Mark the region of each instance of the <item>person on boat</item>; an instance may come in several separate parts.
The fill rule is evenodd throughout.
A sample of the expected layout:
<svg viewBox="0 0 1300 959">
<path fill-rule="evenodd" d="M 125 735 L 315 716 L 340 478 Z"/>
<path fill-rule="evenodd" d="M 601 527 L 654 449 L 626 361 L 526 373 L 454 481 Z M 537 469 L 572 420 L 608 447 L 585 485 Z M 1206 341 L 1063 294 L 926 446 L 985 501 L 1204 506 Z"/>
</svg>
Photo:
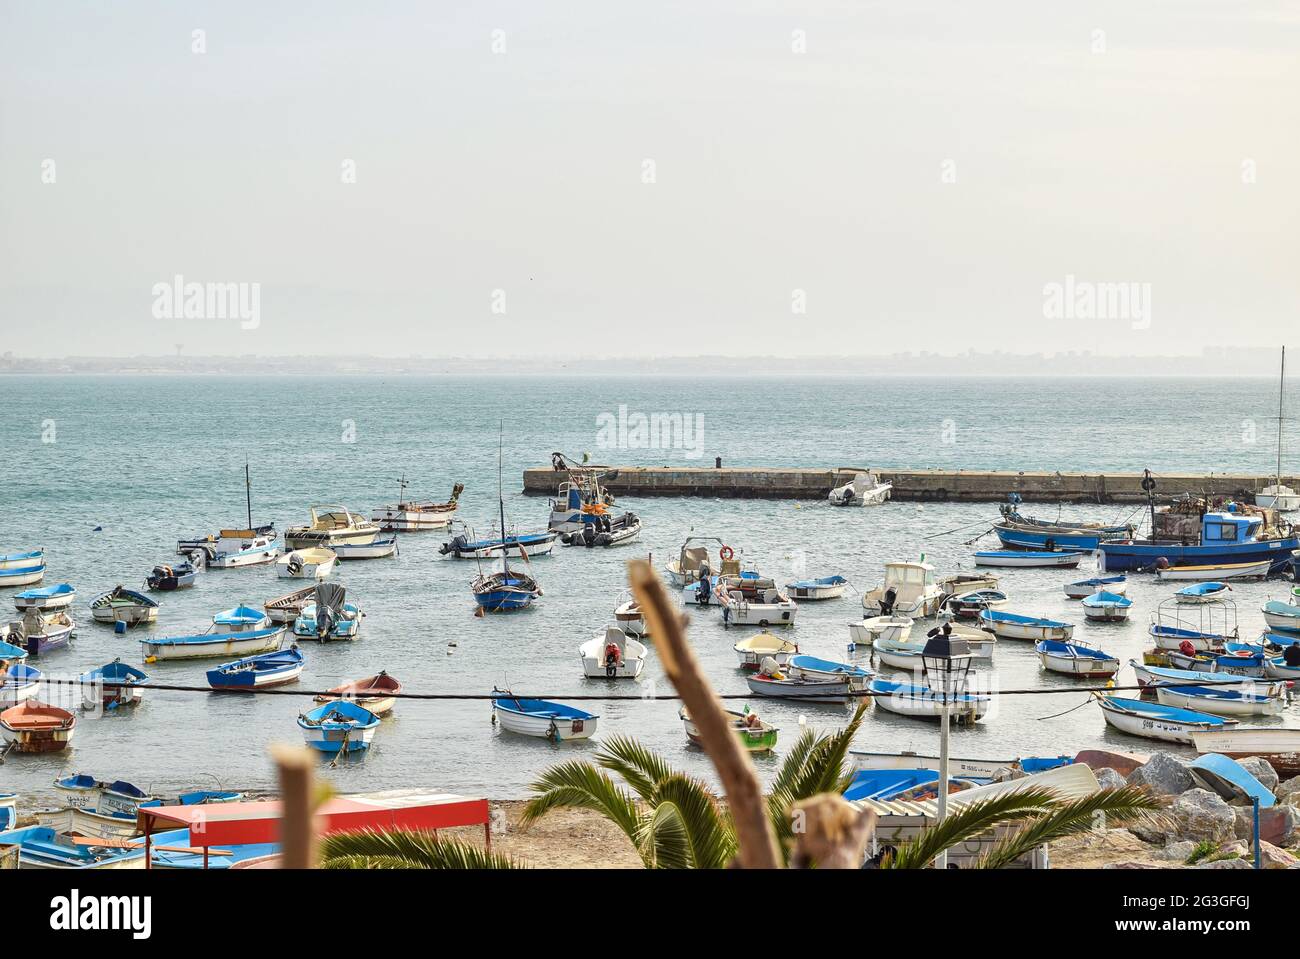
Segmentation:
<svg viewBox="0 0 1300 959">
<path fill-rule="evenodd" d="M 1284 649 L 1283 658 L 1285 664 L 1289 667 L 1296 668 L 1300 668 L 1300 642 L 1293 642 Z"/>
<path fill-rule="evenodd" d="M 897 598 L 897 593 L 895 587 L 889 587 L 885 591 L 880 602 L 880 614 L 883 616 L 892 616 Z"/>
<path fill-rule="evenodd" d="M 612 668 L 616 669 L 620 662 L 621 656 L 621 650 L 616 642 L 612 641 L 606 644 L 604 652 L 604 663 L 607 670 Z"/>
<path fill-rule="evenodd" d="M 762 724 L 756 713 L 751 711 L 744 714 L 744 722 L 747 727 L 751 729 L 760 729 Z"/>
</svg>

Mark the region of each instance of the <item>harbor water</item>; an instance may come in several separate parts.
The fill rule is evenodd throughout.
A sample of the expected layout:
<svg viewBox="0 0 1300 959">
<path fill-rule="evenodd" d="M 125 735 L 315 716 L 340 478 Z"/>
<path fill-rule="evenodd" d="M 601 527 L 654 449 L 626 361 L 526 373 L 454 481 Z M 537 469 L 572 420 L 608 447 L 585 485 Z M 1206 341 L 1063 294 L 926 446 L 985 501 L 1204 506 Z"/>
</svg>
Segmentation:
<svg viewBox="0 0 1300 959">
<path fill-rule="evenodd" d="M 404 474 L 415 497 L 443 501 L 456 481 L 466 483 L 459 516 L 485 534 L 496 516 L 498 423 L 502 423 L 507 521 L 524 531 L 545 528 L 548 502 L 519 494 L 521 469 L 546 463 L 553 451 L 621 464 L 788 466 L 857 464 L 925 468 L 1272 472 L 1275 453 L 1277 384 L 1267 379 L 690 379 L 347 377 L 8 377 L 0 409 L 0 553 L 44 547 L 49 568 L 44 585 L 73 583 L 78 634 L 71 647 L 32 662 L 48 674 L 69 677 L 116 658 L 140 664 L 140 637 L 201 633 L 217 611 L 242 603 L 257 606 L 301 583 L 277 579 L 273 566 L 207 571 L 190 591 L 155 594 L 162 605 L 157 624 L 120 635 L 90 620 L 90 599 L 118 583 L 138 588 L 153 565 L 173 560 L 176 539 L 245 523 L 243 467 L 251 467 L 254 522 L 304 523 L 313 504 L 340 504 L 362 514 L 394 500 Z M 403 534 L 397 558 L 342 563 L 335 577 L 367 614 L 357 643 L 306 644 L 301 689 L 321 689 L 387 669 L 412 692 L 471 693 L 507 686 L 522 694 L 671 693 L 652 649 L 641 683 L 583 679 L 577 648 L 605 627 L 626 585 L 626 560 L 650 554 L 660 568 L 690 533 L 719 536 L 740 551 L 744 563 L 779 581 L 841 573 L 854 585 L 845 599 L 801 604 L 791 636 L 807 654 L 844 659 L 850 621 L 861 618 L 860 593 L 877 584 L 885 561 L 926 557 L 942 574 L 972 569 L 972 539 L 997 517 L 993 504 L 891 504 L 875 509 L 838 509 L 812 501 L 623 498 L 645 521 L 640 541 L 617 550 L 556 549 L 531 565 L 546 594 L 531 611 L 476 619 L 469 589 L 477 564 L 439 556 L 443 533 Z M 0 768 L 0 791 L 20 792 L 25 807 L 50 803 L 54 778 L 76 772 L 129 781 L 163 796 L 191 786 L 274 789 L 268 744 L 301 741 L 295 720 L 308 698 L 154 691 L 137 708 L 82 717 L 71 750 L 47 756 L 10 756 Z M 320 771 L 341 792 L 420 786 L 500 798 L 519 797 L 549 764 L 594 753 L 594 742 L 554 745 L 494 728 L 488 701 L 400 702 L 376 734 L 370 754 Z M 1168 747 L 1111 731 L 1074 680 L 1042 672 L 1030 643 L 999 641 L 992 668 L 978 668 L 1002 689 L 1046 688 L 1052 695 L 1002 697 L 987 721 L 955 734 L 954 755 L 997 758 L 1066 754 L 1091 746 L 1142 752 Z M 1087 564 L 1078 570 L 1001 570 L 1010 609 L 1077 622 L 1076 637 L 1127 659 L 1142 657 L 1150 615 L 1173 588 L 1148 576 L 1130 576 L 1131 622 L 1088 624 L 1060 585 L 1095 574 Z M 694 775 L 711 776 L 707 760 L 687 745 L 675 702 L 638 700 L 582 704 L 600 715 L 598 736 L 633 735 Z M 731 645 L 755 629 L 725 628 L 716 609 L 691 615 L 691 639 L 711 680 L 722 693 L 747 690 Z M 824 730 L 843 723 L 852 708 L 753 699 L 747 702 L 782 730 L 777 757 L 757 760 L 769 775 L 805 723 Z M 937 751 L 937 725 L 872 710 L 855 743 L 861 749 Z M 1263 600 L 1286 597 L 1289 581 L 1234 584 L 1243 639 L 1259 635 Z M 638 414 L 703 425 L 701 429 L 663 432 L 650 447 L 608 424 Z M 212 660 L 146 666 L 156 682 L 201 685 Z M 1061 516 L 1110 522 L 1142 518 L 1132 507 L 1062 507 Z M 1044 505 L 1025 512 L 1055 520 L 1059 510 Z M 1292 706 L 1273 723 L 1300 725 Z M 1300 437 L 1291 429 L 1287 444 L 1300 457 Z"/>
</svg>

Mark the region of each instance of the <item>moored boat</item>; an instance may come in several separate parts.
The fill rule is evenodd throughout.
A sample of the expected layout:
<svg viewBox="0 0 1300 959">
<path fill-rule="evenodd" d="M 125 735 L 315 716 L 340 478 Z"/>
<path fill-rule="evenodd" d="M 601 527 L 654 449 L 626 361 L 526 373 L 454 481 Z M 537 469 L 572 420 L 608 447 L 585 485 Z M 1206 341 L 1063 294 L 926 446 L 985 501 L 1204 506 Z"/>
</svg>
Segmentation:
<svg viewBox="0 0 1300 959">
<path fill-rule="evenodd" d="M 12 588 L 37 584 L 43 580 L 46 569 L 45 564 L 39 564 L 23 567 L 0 567 L 0 589 Z"/>
<path fill-rule="evenodd" d="M 560 533 L 580 531 L 587 523 L 588 516 L 607 512 L 615 503 L 614 497 L 604 490 L 600 483 L 602 474 L 597 468 L 571 465 L 564 461 L 562 454 L 555 454 L 554 464 L 558 470 L 564 469 L 567 480 L 559 485 L 556 497 L 550 501 L 550 514 L 547 529 Z"/>
<path fill-rule="evenodd" d="M 239 606 L 220 612 L 213 617 L 213 625 L 203 634 L 163 638 L 148 638 L 140 640 L 145 662 L 186 659 L 246 656 L 278 649 L 286 631 L 286 627 L 272 625 L 269 618 L 264 612 L 245 606 Z"/>
<path fill-rule="evenodd" d="M 392 710 L 403 687 L 400 681 L 389 675 L 385 670 L 375 675 L 343 684 L 329 690 L 329 696 L 317 696 L 314 702 L 323 703 L 336 699 L 350 700 L 364 707 L 376 716 L 383 716 Z"/>
<path fill-rule="evenodd" d="M 1192 740 L 1199 753 L 1218 753 L 1237 760 L 1255 757 L 1264 758 L 1283 779 L 1300 775 L 1300 729 L 1273 727 L 1242 727 L 1195 731 L 1192 735 Z"/>
<path fill-rule="evenodd" d="M 1091 522 L 1061 520 L 1047 521 L 1021 515 L 1017 510 L 1022 501 L 1018 493 L 1010 493 L 1007 502 L 1000 506 L 1002 521 L 993 525 L 993 529 L 1004 547 L 1013 549 L 1046 550 L 1063 549 L 1089 551 L 1096 550 L 1103 541 L 1126 538 L 1133 536 L 1134 528 L 1129 524 L 1103 524 Z"/>
<path fill-rule="evenodd" d="M 41 549 L 0 555 L 0 571 L 44 566 L 44 553 Z"/>
<path fill-rule="evenodd" d="M 1111 577 L 1096 577 L 1066 584 L 1063 588 L 1066 596 L 1073 599 L 1082 599 L 1100 591 L 1105 591 L 1121 596 L 1126 594 L 1127 584 L 1125 574 Z"/>
<path fill-rule="evenodd" d="M 319 547 L 311 548 L 295 549 L 280 557 L 275 563 L 278 578 L 310 579 L 319 580 L 329 577 L 338 560 L 337 554 L 331 549 Z"/>
<path fill-rule="evenodd" d="M 599 716 L 565 704 L 550 701 L 515 697 L 507 691 L 493 690 L 500 695 L 493 699 L 492 722 L 509 731 L 556 742 L 588 739 L 596 732 Z"/>
<path fill-rule="evenodd" d="M 1232 591 L 1232 587 L 1226 583 L 1210 581 L 1197 583 L 1183 587 L 1176 591 L 1175 596 L 1176 602 L 1185 605 L 1197 605 L 1212 602 L 1224 598 L 1225 594 Z"/>
<path fill-rule="evenodd" d="M 1154 688 L 1157 698 L 1162 705 L 1228 717 L 1279 715 L 1285 706 L 1283 698 L 1215 686 L 1174 686 L 1159 684 Z"/>
<path fill-rule="evenodd" d="M 647 652 L 646 646 L 628 636 L 618 625 L 606 626 L 604 631 L 581 645 L 578 652 L 584 675 L 589 678 L 637 678 L 643 668 Z"/>
<path fill-rule="evenodd" d="M 292 633 L 296 639 L 321 641 L 352 640 L 357 638 L 364 614 L 356 603 L 346 601 L 346 589 L 339 584 L 321 583 L 314 590 L 315 599 L 305 605 L 293 623 Z"/>
<path fill-rule="evenodd" d="M 945 594 L 935 581 L 934 567 L 922 560 L 918 562 L 891 562 L 885 564 L 884 579 L 862 597 L 862 606 L 870 616 L 895 615 L 915 618 L 926 618 L 935 616 L 941 608 Z"/>
<path fill-rule="evenodd" d="M 740 562 L 736 557 L 736 551 L 718 537 L 704 536 L 688 536 L 680 548 L 678 556 L 664 566 L 673 587 L 681 588 L 697 583 L 702 576 L 740 574 Z"/>
<path fill-rule="evenodd" d="M 1300 599 L 1300 586 L 1293 590 L 1292 599 L 1288 602 L 1273 600 L 1266 601 L 1261 608 L 1265 621 L 1269 628 L 1296 632 L 1300 632 Z"/>
<path fill-rule="evenodd" d="M 738 657 L 740 667 L 747 669 L 758 669 L 765 658 L 771 658 L 779 664 L 784 664 L 790 656 L 797 654 L 799 650 L 798 644 L 765 631 L 734 644 L 733 648 Z"/>
<path fill-rule="evenodd" d="M 847 676 L 831 678 L 814 678 L 798 675 L 783 675 L 773 662 L 774 672 L 768 673 L 761 668 L 757 673 L 746 675 L 746 681 L 751 691 L 758 695 L 779 698 L 796 699 L 803 702 L 844 703 L 854 692 L 864 690 L 867 679 L 861 676 Z"/>
<path fill-rule="evenodd" d="M 762 721 L 747 705 L 743 712 L 728 710 L 724 710 L 731 728 L 742 745 L 747 751 L 755 753 L 765 753 L 772 752 L 777 744 L 779 728 Z M 682 706 L 679 710 L 679 717 L 682 721 L 689 742 L 694 746 L 704 748 L 698 728 L 692 720 L 686 707 Z"/>
<path fill-rule="evenodd" d="M 1122 595 L 1106 591 L 1101 591 L 1082 599 L 1081 606 L 1086 618 L 1093 621 L 1114 622 L 1127 620 L 1132 606 L 1132 600 Z"/>
<path fill-rule="evenodd" d="M 0 711 L 0 734 L 10 749 L 20 753 L 38 753 L 60 751 L 68 747 L 74 735 L 77 722 L 75 714 L 57 707 L 29 699 Z"/>
<path fill-rule="evenodd" d="M 765 629 L 771 626 L 792 626 L 799 606 L 777 588 L 771 579 L 736 579 L 724 578 L 715 589 L 714 594 L 723 611 L 724 626 L 739 625 L 757 625 Z"/>
<path fill-rule="evenodd" d="M 1165 741 L 1190 744 L 1194 733 L 1222 729 L 1236 721 L 1207 713 L 1133 699 L 1094 694 L 1094 698 L 1103 711 L 1104 720 L 1115 728 L 1133 735 Z"/>
<path fill-rule="evenodd" d="M 156 622 L 159 608 L 158 602 L 139 592 L 128 589 L 120 584 L 93 599 L 90 608 L 92 616 L 96 622 L 108 624 L 121 623 L 128 627 Z"/>
<path fill-rule="evenodd" d="M 827 499 L 833 506 L 874 506 L 881 505 L 889 499 L 892 491 L 892 483 L 881 481 L 874 471 L 857 472 L 852 480 L 834 488 L 829 493 Z"/>
<path fill-rule="evenodd" d="M 1266 486 L 1255 495 L 1255 502 L 1257 506 L 1284 512 L 1300 510 L 1300 495 L 1291 487 L 1283 483 L 1281 470 L 1284 432 L 1283 428 L 1284 420 L 1283 414 L 1285 391 L 1285 345 L 1281 349 L 1278 402 L 1278 412 L 1277 457 L 1274 482 Z"/>
<path fill-rule="evenodd" d="M 125 847 L 119 842 L 106 839 L 102 845 L 89 840 L 79 841 L 72 836 L 63 834 L 48 826 L 39 825 L 10 830 L 0 834 L 0 846 L 16 846 L 19 851 L 20 868 L 29 869 L 141 869 L 145 867 L 144 846 Z"/>
<path fill-rule="evenodd" d="M 793 678 L 802 677 L 808 679 L 827 679 L 850 678 L 864 681 L 874 675 L 871 671 L 856 665 L 828 660 L 804 654 L 795 654 L 787 660 L 785 671 Z"/>
<path fill-rule="evenodd" d="M 457 482 L 448 501 L 440 503 L 429 501 L 411 501 L 406 499 L 406 490 L 409 485 L 403 476 L 399 483 L 399 503 L 381 506 L 372 511 L 372 521 L 378 523 L 384 531 L 411 532 L 435 530 L 445 528 L 455 516 L 459 498 L 465 485 Z"/>
<path fill-rule="evenodd" d="M 1139 685 L 1153 687 L 1162 683 L 1193 685 L 1262 693 L 1272 697 L 1282 696 L 1286 690 L 1283 682 L 1262 683 L 1251 677 L 1241 677 L 1214 671 L 1186 669 L 1148 665 L 1130 659 L 1129 664 L 1133 669 Z"/>
<path fill-rule="evenodd" d="M 799 580 L 787 584 L 786 589 L 789 596 L 796 601 L 805 600 L 822 600 L 842 597 L 849 581 L 839 574 L 812 579 Z"/>
<path fill-rule="evenodd" d="M 310 507 L 310 521 L 306 524 L 288 528 L 284 533 L 285 549 L 290 550 L 305 550 L 315 548 L 329 548 L 342 544 L 368 545 L 380 537 L 381 530 L 379 524 L 354 513 L 342 506 L 330 505 Z"/>
<path fill-rule="evenodd" d="M 1067 551 L 998 550 L 994 551 L 979 551 L 974 554 L 975 565 L 983 567 L 1004 568 L 1037 567 L 1072 568 L 1078 566 L 1087 553 L 1082 551 Z"/>
<path fill-rule="evenodd" d="M 198 573 L 203 567 L 203 553 L 195 551 L 192 559 L 173 564 L 157 564 L 146 577 L 145 583 L 148 589 L 159 591 L 174 591 L 192 587 L 196 581 Z"/>
<path fill-rule="evenodd" d="M 340 698 L 321 704 L 298 716 L 297 723 L 303 734 L 306 745 L 328 756 L 367 750 L 380 723 L 380 718 L 358 703 Z"/>
<path fill-rule="evenodd" d="M 384 558 L 396 555 L 398 550 L 397 538 L 394 534 L 386 537 L 382 536 L 367 544 L 345 543 L 340 543 L 330 548 L 339 561 L 346 561 L 368 559 Z"/>
<path fill-rule="evenodd" d="M 956 617 L 969 619 L 978 617 L 979 613 L 985 609 L 998 608 L 1005 605 L 1008 599 L 1007 594 L 1001 590 L 982 589 L 947 597 L 943 606 Z"/>
<path fill-rule="evenodd" d="M 1182 538 L 1175 539 L 1166 531 L 1164 539 L 1102 542 L 1099 548 L 1101 569 L 1113 572 L 1157 570 L 1163 579 L 1222 580 L 1228 577 L 1211 572 L 1216 567 L 1243 570 L 1235 575 L 1257 576 L 1280 571 L 1290 562 L 1289 552 L 1300 547 L 1295 530 L 1273 531 L 1266 529 L 1264 515 L 1207 511 L 1202 514 L 1187 516 L 1174 512 L 1154 513 L 1158 524 L 1164 516 L 1166 524 L 1180 518 L 1199 520 L 1199 532 L 1194 543 L 1189 545 L 1185 534 L 1178 532 Z M 1256 572 L 1260 564 L 1267 564 L 1264 574 Z M 1187 508 L 1197 508 L 1193 502 Z"/>
<path fill-rule="evenodd" d="M 1261 578 L 1268 576 L 1272 565 L 1269 559 L 1249 562 L 1200 565 L 1170 566 L 1166 568 L 1156 568 L 1157 579 L 1173 581 L 1212 581 L 1219 582 L 1232 579 Z"/>
<path fill-rule="evenodd" d="M 0 629 L 0 638 L 13 645 L 20 646 L 33 658 L 68 647 L 75 633 L 75 624 L 67 612 L 60 610 L 45 612 L 34 609 L 27 609 L 19 621 L 13 622 Z"/>
<path fill-rule="evenodd" d="M 648 625 L 636 600 L 627 593 L 628 598 L 622 600 L 616 607 L 613 614 L 616 622 L 623 631 L 629 635 L 640 638 L 648 636 Z"/>
<path fill-rule="evenodd" d="M 1043 668 L 1053 672 L 1080 677 L 1096 678 L 1112 676 L 1120 670 L 1120 662 L 1118 658 L 1095 648 L 1081 644 L 1046 640 L 1037 643 L 1036 650 Z"/>
<path fill-rule="evenodd" d="M 472 531 L 456 535 L 440 547 L 440 553 L 458 559 L 482 559 L 502 555 L 504 546 L 505 555 L 528 558 L 550 555 L 558 534 L 554 532 L 517 534 L 512 534 L 504 538 L 499 536 L 482 539 L 474 539 Z"/>
<path fill-rule="evenodd" d="M 255 655 L 221 665 L 207 672 L 207 682 L 216 691 L 251 691 L 255 689 L 270 688 L 296 682 L 300 677 L 305 665 L 305 658 L 297 646 L 293 645 L 286 649 Z"/>
<path fill-rule="evenodd" d="M 91 709 L 99 707 L 110 709 L 137 704 L 143 699 L 145 688 L 149 681 L 148 675 L 138 668 L 114 659 L 114 661 L 82 673 L 78 678 L 82 685 L 82 700 L 84 708 Z"/>
<path fill-rule="evenodd" d="M 13 596 L 13 604 L 20 613 L 32 608 L 43 612 L 65 609 L 72 604 L 76 596 L 76 589 L 69 584 L 63 584 L 27 590 Z"/>
<path fill-rule="evenodd" d="M 868 682 L 868 691 L 874 694 L 872 698 L 876 707 L 896 714 L 916 718 L 941 719 L 944 707 L 944 697 L 927 686 L 901 682 L 875 677 Z M 991 699 L 988 695 L 975 693 L 960 693 L 947 701 L 949 720 L 960 725 L 977 722 L 985 716 L 991 706 Z"/>
<path fill-rule="evenodd" d="M 905 641 L 911 632 L 915 622 L 910 617 L 897 615 L 870 617 L 848 624 L 850 639 L 854 646 L 869 647 L 881 641 Z"/>
<path fill-rule="evenodd" d="M 999 589 L 999 575 L 991 573 L 955 573 L 938 579 L 937 584 L 944 596 L 952 596 L 983 589 Z"/>
<path fill-rule="evenodd" d="M 39 693 L 42 676 L 41 671 L 25 663 L 10 660 L 2 664 L 4 668 L 0 672 L 0 707 L 18 704 L 33 698 Z M 0 643 L 0 655 L 4 655 L 6 644 Z"/>
<path fill-rule="evenodd" d="M 582 527 L 559 533 L 559 538 L 565 546 L 604 547 L 615 547 L 633 542 L 638 538 L 642 528 L 642 521 L 635 513 L 628 511 L 618 516 L 612 516 L 603 511 L 596 513 L 584 513 Z"/>
<path fill-rule="evenodd" d="M 305 606 L 313 601 L 316 595 L 316 585 L 309 585 L 266 602 L 262 605 L 271 623 L 282 624 L 291 624 L 299 617 Z"/>
<path fill-rule="evenodd" d="M 1038 641 L 1051 640 L 1068 642 L 1073 635 L 1074 625 L 1046 618 L 1019 614 L 997 610 L 984 610 L 979 617 L 980 623 L 983 628 L 992 632 L 1000 638 Z"/>
</svg>

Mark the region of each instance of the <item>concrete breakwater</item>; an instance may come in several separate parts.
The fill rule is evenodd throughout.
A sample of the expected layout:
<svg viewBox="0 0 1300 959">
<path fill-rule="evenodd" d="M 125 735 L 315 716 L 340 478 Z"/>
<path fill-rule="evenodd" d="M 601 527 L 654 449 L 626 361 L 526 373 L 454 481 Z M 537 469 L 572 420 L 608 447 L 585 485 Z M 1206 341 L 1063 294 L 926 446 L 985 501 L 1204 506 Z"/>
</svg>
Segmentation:
<svg viewBox="0 0 1300 959">
<path fill-rule="evenodd" d="M 1101 503 L 1144 503 L 1143 473 L 1094 473 L 1029 471 L 905 470 L 871 467 L 882 480 L 893 483 L 892 498 L 899 500 L 929 502 L 988 502 L 1005 500 L 1008 493 L 1018 492 L 1026 502 Z M 805 468 L 690 467 L 634 467 L 600 466 L 602 484 L 614 495 L 645 496 L 695 496 L 731 498 L 819 499 L 869 467 Z M 1234 498 L 1249 501 L 1255 492 L 1274 482 L 1272 477 L 1225 473 L 1171 474 L 1155 473 L 1157 501 L 1166 502 L 1186 495 Z M 524 493 L 553 496 L 566 475 L 547 466 L 524 470 Z M 1294 487 L 1300 484 L 1296 477 L 1283 477 L 1283 482 Z"/>
</svg>

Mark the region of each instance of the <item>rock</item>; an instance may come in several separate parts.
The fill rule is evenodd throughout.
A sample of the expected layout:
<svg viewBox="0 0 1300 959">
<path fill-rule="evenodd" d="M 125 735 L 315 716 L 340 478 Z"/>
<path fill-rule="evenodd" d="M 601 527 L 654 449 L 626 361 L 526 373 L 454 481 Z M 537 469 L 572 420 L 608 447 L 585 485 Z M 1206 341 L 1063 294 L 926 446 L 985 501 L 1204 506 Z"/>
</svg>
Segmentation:
<svg viewBox="0 0 1300 959">
<path fill-rule="evenodd" d="M 1164 846 L 1169 838 L 1169 824 L 1156 821 L 1148 821 L 1144 820 L 1133 823 L 1126 828 L 1134 836 L 1146 843 L 1155 845 Z"/>
<path fill-rule="evenodd" d="M 1247 857 L 1251 855 L 1250 848 L 1246 843 L 1239 841 L 1234 841 L 1223 846 L 1212 855 L 1217 856 L 1228 856 Z"/>
<path fill-rule="evenodd" d="M 1252 864 L 1245 860 L 1238 858 L 1229 858 L 1210 862 L 1199 863 L 1193 868 L 1204 869 L 1249 869 L 1253 868 Z"/>
<path fill-rule="evenodd" d="M 1102 750 L 1084 750 L 1075 755 L 1075 762 L 1087 765 L 1096 772 L 1104 768 L 1111 768 L 1116 770 L 1122 777 L 1126 777 L 1139 767 L 1147 762 L 1149 757 L 1140 755 Z"/>
<path fill-rule="evenodd" d="M 1260 846 L 1261 856 L 1261 866 L 1265 869 L 1277 869 L 1292 868 L 1300 864 L 1300 858 L 1266 841 L 1262 841 Z"/>
<path fill-rule="evenodd" d="M 1172 805 L 1171 810 L 1178 838 L 1197 842 L 1206 840 L 1219 843 L 1231 840 L 1235 837 L 1235 814 L 1233 808 L 1215 794 L 1207 790 L 1195 788 L 1179 795 Z"/>
<path fill-rule="evenodd" d="M 1139 861 L 1121 861 L 1103 864 L 1102 869 L 1156 869 L 1165 868 L 1155 863 Z"/>
<path fill-rule="evenodd" d="M 1170 844 L 1155 854 L 1157 858 L 1181 863 L 1186 861 L 1196 848 L 1196 843 L 1189 841 L 1178 841 Z"/>
<path fill-rule="evenodd" d="M 1300 809 L 1290 805 L 1283 804 L 1260 809 L 1260 835 L 1262 840 L 1281 847 L 1293 846 L 1300 837 Z M 1234 836 L 1247 842 L 1253 841 L 1254 825 L 1254 814 L 1253 807 L 1234 807 L 1235 821 Z"/>
<path fill-rule="evenodd" d="M 1283 781 L 1273 790 L 1280 802 L 1289 802 L 1300 796 L 1300 775 L 1287 780 Z"/>
<path fill-rule="evenodd" d="M 1240 765 L 1258 779 L 1265 788 L 1272 792 L 1278 787 L 1279 781 L 1278 775 L 1271 765 L 1264 759 L 1260 757 L 1251 757 L 1239 761 Z"/>
<path fill-rule="evenodd" d="M 1095 771 L 1095 773 L 1099 786 L 1104 789 L 1113 789 L 1123 787 L 1126 783 L 1125 778 L 1114 769 L 1109 767 L 1105 767 Z"/>
<path fill-rule="evenodd" d="M 1156 795 L 1177 796 L 1195 788 L 1196 784 L 1185 763 L 1167 753 L 1156 753 L 1147 763 L 1133 771 L 1127 778 L 1127 784 L 1144 787 Z"/>
</svg>

